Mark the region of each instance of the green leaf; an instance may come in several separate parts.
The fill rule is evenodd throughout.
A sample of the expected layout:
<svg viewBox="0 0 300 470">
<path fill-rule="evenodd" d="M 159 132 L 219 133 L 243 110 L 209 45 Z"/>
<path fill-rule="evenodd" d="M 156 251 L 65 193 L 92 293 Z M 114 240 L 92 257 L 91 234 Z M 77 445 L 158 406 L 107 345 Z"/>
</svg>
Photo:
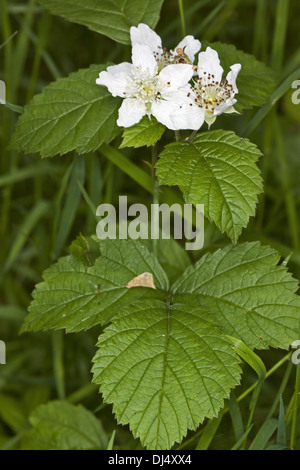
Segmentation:
<svg viewBox="0 0 300 470">
<path fill-rule="evenodd" d="M 155 257 L 142 245 L 138 241 L 115 240 L 107 240 L 100 243 L 101 254 L 93 264 L 89 255 L 89 241 L 85 242 L 85 252 L 80 244 L 73 246 L 73 255 L 62 258 L 43 273 L 44 282 L 37 285 L 33 295 L 34 299 L 29 308 L 29 313 L 22 327 L 22 332 L 65 328 L 69 332 L 84 330 L 93 327 L 94 325 L 107 323 L 116 312 L 123 306 L 148 293 L 150 289 L 142 287 L 131 289 L 125 287 L 130 281 L 139 275 L 146 272 L 153 274 L 155 286 L 159 289 L 168 290 L 168 278 Z"/>
<path fill-rule="evenodd" d="M 89 68 L 73 73 L 67 78 L 59 79 L 45 88 L 41 94 L 35 96 L 31 103 L 25 107 L 25 111 L 18 121 L 15 133 L 12 139 L 11 147 L 16 150 L 32 153 L 39 152 L 42 157 L 51 157 L 57 154 L 62 155 L 74 150 L 81 154 L 96 150 L 104 142 L 108 143 L 116 136 L 120 129 L 116 126 L 117 114 L 121 99 L 115 98 L 104 88 L 96 84 L 96 79 L 101 71 L 105 70 L 107 65 L 94 65 Z"/>
<path fill-rule="evenodd" d="M 151 27 L 155 27 L 158 21 L 163 0 L 143 0 L 142 2 L 138 0 L 87 0 L 83 2 L 79 0 L 39 0 L 39 3 L 46 7 L 53 13 L 61 16 L 72 22 L 78 23 L 86 26 L 90 29 L 99 33 L 107 36 L 118 42 L 125 44 L 130 44 L 130 39 L 129 30 L 131 26 L 136 25 L 141 22 L 146 23 Z"/>
<path fill-rule="evenodd" d="M 262 62 L 258 61 L 254 56 L 247 54 L 243 51 L 237 50 L 235 46 L 217 42 L 215 43 L 202 43 L 202 51 L 208 45 L 218 52 L 222 66 L 226 73 L 230 70 L 230 66 L 236 63 L 240 63 L 242 67 L 241 71 L 238 76 L 237 83 L 239 91 L 238 95 L 236 95 L 237 103 L 234 108 L 239 111 L 255 107 L 260 107 L 266 103 L 278 84 L 278 75 L 274 70 L 267 66 Z"/>
<path fill-rule="evenodd" d="M 28 431 L 23 438 L 23 450 L 105 450 L 107 446 L 107 438 L 100 422 L 92 413 L 80 405 L 76 406 L 60 401 L 48 403 L 39 407 L 31 414 L 30 419 L 33 429 Z"/>
<path fill-rule="evenodd" d="M 294 294 L 298 288 L 298 283 L 287 270 L 285 266 L 278 265 L 280 257 L 273 249 L 261 245 L 257 242 L 241 244 L 235 247 L 229 246 L 212 254 L 207 254 L 193 266 L 189 267 L 171 288 L 174 293 L 192 293 L 200 296 L 202 307 L 213 313 L 217 321 L 222 327 L 225 333 L 240 339 L 250 348 L 265 349 L 271 346 L 288 349 L 291 343 L 298 338 L 298 333 L 300 298 Z"/>
<path fill-rule="evenodd" d="M 218 130 L 203 133 L 197 136 L 191 143 L 185 142 L 176 143 L 168 145 L 162 153 L 156 166 L 159 182 L 163 185 L 178 185 L 182 191 L 186 202 L 195 204 L 204 204 L 205 215 L 218 226 L 222 232 L 226 232 L 233 242 L 236 243 L 241 233 L 243 228 L 247 226 L 250 216 L 254 216 L 259 194 L 262 190 L 262 180 L 256 163 L 261 154 L 257 147 L 246 139 L 241 139 L 232 132 Z"/>
<path fill-rule="evenodd" d="M 193 296 L 179 297 L 173 301 L 153 290 L 148 300 L 138 301 L 123 309 L 99 339 L 99 350 L 95 357 L 93 370 L 95 383 L 101 384 L 100 389 L 106 402 L 114 404 L 114 412 L 120 424 L 129 424 L 134 436 L 139 437 L 144 445 L 151 449 L 169 449 L 175 442 L 180 442 L 189 428 L 195 430 L 205 417 L 212 418 L 217 416 L 232 387 L 239 383 L 240 373 L 239 361 L 229 342 L 214 323 L 213 316 L 204 311 Z"/>
<path fill-rule="evenodd" d="M 131 127 L 124 130 L 122 143 L 119 148 L 132 147 L 136 148 L 144 146 L 148 147 L 154 144 L 159 141 L 165 131 L 166 128 L 154 118 L 150 119 L 147 115 L 137 124 Z"/>
</svg>

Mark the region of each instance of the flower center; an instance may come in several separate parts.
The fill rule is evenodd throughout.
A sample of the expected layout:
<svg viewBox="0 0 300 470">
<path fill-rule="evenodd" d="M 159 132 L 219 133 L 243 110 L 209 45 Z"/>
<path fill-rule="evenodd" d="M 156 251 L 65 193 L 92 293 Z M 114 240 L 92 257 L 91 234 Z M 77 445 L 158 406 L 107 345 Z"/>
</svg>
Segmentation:
<svg viewBox="0 0 300 470">
<path fill-rule="evenodd" d="M 158 71 L 159 73 L 162 69 L 171 64 L 180 64 L 178 63 L 184 64 L 191 63 L 187 56 L 185 54 L 183 49 L 179 48 L 178 47 L 176 51 L 169 51 L 165 48 L 159 47 L 159 51 L 155 52 L 154 51 L 154 56 L 157 62 L 158 67 Z"/>
<path fill-rule="evenodd" d="M 172 60 L 170 52 L 165 48 L 159 47 L 160 50 L 158 52 L 154 52 L 154 56 L 157 62 L 158 68 L 158 72 L 159 72 L 168 65 L 172 63 Z"/>
<path fill-rule="evenodd" d="M 228 84 L 226 80 L 219 82 L 216 81 L 214 75 L 208 74 L 207 78 L 199 78 L 195 83 L 194 90 L 196 94 L 196 98 L 195 102 L 198 107 L 205 108 L 207 113 L 213 114 L 215 109 L 221 104 L 226 102 L 234 93 L 232 85 Z"/>
<path fill-rule="evenodd" d="M 143 103 L 148 107 L 154 102 L 161 99 L 161 95 L 160 91 L 163 86 L 163 84 L 158 75 L 153 76 L 146 72 L 143 72 L 140 68 L 136 68 L 134 72 L 132 84 L 133 88 L 130 90 L 131 96 Z"/>
</svg>

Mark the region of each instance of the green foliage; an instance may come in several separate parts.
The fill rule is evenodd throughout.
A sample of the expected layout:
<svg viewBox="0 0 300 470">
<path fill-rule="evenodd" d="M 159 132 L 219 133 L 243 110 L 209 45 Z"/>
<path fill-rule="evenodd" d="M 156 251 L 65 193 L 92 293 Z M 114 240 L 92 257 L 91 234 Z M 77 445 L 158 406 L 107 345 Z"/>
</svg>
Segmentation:
<svg viewBox="0 0 300 470">
<path fill-rule="evenodd" d="M 144 146 L 148 147 L 154 144 L 159 141 L 165 131 L 165 127 L 160 123 L 153 117 L 150 119 L 147 115 L 137 124 L 131 127 L 124 130 L 123 136 L 123 140 L 120 148 L 128 147 L 132 147 L 136 148 Z"/>
<path fill-rule="evenodd" d="M 180 292 L 193 293 L 200 296 L 202 306 L 214 313 L 216 319 L 227 334 L 240 339 L 251 348 L 264 349 L 270 346 L 275 347 L 288 348 L 292 341 L 297 338 L 298 333 L 300 298 L 295 295 L 298 288 L 298 282 L 293 278 L 284 265 L 278 265 L 280 257 L 273 249 L 261 245 L 257 242 L 241 244 L 235 247 L 229 246 L 212 254 L 208 254 L 203 257 L 193 266 L 188 268 L 186 272 L 173 285 L 172 292 Z"/>
<path fill-rule="evenodd" d="M 237 137 L 233 132 L 217 131 L 211 131 L 198 135 L 191 143 L 183 142 L 168 145 L 162 153 L 156 166 L 159 182 L 163 185 L 178 185 L 182 191 L 186 202 L 195 204 L 204 204 L 205 215 L 218 226 L 222 232 L 226 232 L 233 242 L 236 243 L 243 228 L 247 226 L 250 216 L 254 216 L 259 194 L 262 190 L 262 180 L 256 163 L 261 154 L 255 145 L 244 139 Z"/>
<path fill-rule="evenodd" d="M 24 434 L 22 440 L 22 450 L 102 450 L 106 449 L 107 443 L 107 439 L 101 423 L 91 412 L 87 410 L 81 405 L 75 406 L 65 402 L 55 401 L 39 407 L 30 415 L 29 419 L 33 428 Z"/>
<path fill-rule="evenodd" d="M 34 330 L 65 327 L 68 331 L 75 331 L 111 321 L 98 343 L 99 351 L 94 360 L 94 380 L 98 384 L 106 402 L 113 403 L 118 422 L 128 424 L 136 437 L 140 437 L 143 444 L 150 448 L 159 449 L 170 448 L 175 441 L 180 442 L 188 429 L 194 429 L 206 418 L 216 417 L 230 391 L 239 381 L 238 355 L 226 335 L 231 335 L 244 341 L 248 347 L 262 349 L 272 346 L 286 348 L 296 339 L 300 301 L 295 294 L 297 283 L 287 271 L 285 266 L 278 266 L 279 257 L 273 250 L 258 243 L 248 243 L 219 250 L 212 255 L 208 254 L 186 270 L 169 290 L 167 278 L 157 259 L 139 241 L 109 240 L 100 242 L 101 256 L 97 257 L 97 245 L 81 239 L 73 245 L 72 255 L 61 260 L 44 273 L 44 283 L 37 286 L 24 330 Z M 128 281 L 145 272 L 153 274 L 156 290 L 142 287 L 127 288 Z"/>
<path fill-rule="evenodd" d="M 33 294 L 34 300 L 31 305 L 30 312 L 23 325 L 22 331 L 33 331 L 64 328 L 69 332 L 79 331 L 90 328 L 95 325 L 107 323 L 120 307 L 147 293 L 148 289 L 126 289 L 126 284 L 138 275 L 149 271 L 155 273 L 155 284 L 162 289 L 168 289 L 168 281 L 166 276 L 155 257 L 144 247 L 133 241 L 125 241 L 111 240 L 101 243 L 101 256 L 93 263 L 89 257 L 90 249 L 89 241 L 84 241 L 86 246 L 82 246 L 82 239 L 81 243 L 73 245 L 73 254 L 62 258 L 55 264 L 45 271 L 43 283 L 38 284 Z"/>
<path fill-rule="evenodd" d="M 218 51 L 226 75 L 232 63 L 241 62 L 236 109 L 243 114 L 219 117 L 213 127 L 235 129 L 238 135 L 250 137 L 265 155 L 261 163 L 265 192 L 260 197 L 256 220 L 247 226 L 242 239 L 261 241 L 226 247 L 227 239 L 219 230 L 226 232 L 235 243 L 254 212 L 262 183 L 256 162 L 261 155 L 254 144 L 222 130 L 199 135 L 190 143 L 184 141 L 188 133 L 176 134 L 179 144 L 167 145 L 175 138 L 168 130 L 156 148 L 163 151 L 157 169 L 168 185 L 177 186 L 196 203 L 209 202 L 205 227 L 205 246 L 201 252 L 188 253 L 174 240 L 146 240 L 142 243 L 122 241 L 100 241 L 80 236 L 72 245 L 69 255 L 56 260 L 78 233 L 95 233 L 95 207 L 102 202 L 115 203 L 119 194 L 127 194 L 130 201 L 150 204 L 152 192 L 160 202 L 183 202 L 175 188 L 156 188 L 144 162 L 151 159 L 150 149 L 135 150 L 141 146 L 149 146 L 162 137 L 164 128 L 146 117 L 139 125 L 125 130 L 120 153 L 121 131 L 116 125 L 117 111 L 122 102 L 94 83 L 104 65 L 87 68 L 91 64 L 119 63 L 130 59 L 130 49 L 111 42 L 129 43 L 129 26 L 143 22 L 155 27 L 163 1 L 111 0 L 40 0 L 40 7 L 35 0 L 1 1 L 0 44 L 1 78 L 7 85 L 7 104 L 0 109 L 0 178 L 1 196 L 0 223 L 0 338 L 7 344 L 7 365 L 0 365 L 0 449 L 85 449 L 134 450 L 142 448 L 138 435 L 145 446 L 160 449 L 181 442 L 175 449 L 226 449 L 276 450 L 300 448 L 299 417 L 300 374 L 286 353 L 269 347 L 287 349 L 294 339 L 299 340 L 299 297 L 295 294 L 299 285 L 286 269 L 287 265 L 300 277 L 299 174 L 299 107 L 291 102 L 291 84 L 299 78 L 298 23 L 300 5 L 298 0 L 201 1 L 165 2 L 158 30 L 165 45 L 172 47 L 181 40 L 180 27 L 201 40 L 203 50 L 209 45 Z M 152 272 L 156 290 L 144 287 L 126 288 L 127 283 L 142 272 Z M 74 151 L 83 154 L 74 161 L 71 154 L 51 162 L 17 152 L 40 153 L 44 158 Z M 246 361 L 241 385 L 227 404 L 224 400 L 240 381 L 241 359 Z M 74 335 L 65 335 L 61 332 L 40 333 L 36 331 L 63 328 Z M 32 289 L 35 295 L 22 328 Z M 89 369 L 94 355 L 94 385 Z M 16 124 L 13 148 L 7 147 Z M 72 25 L 61 18 L 87 26 Z M 247 110 L 259 106 L 255 115 Z"/>
<path fill-rule="evenodd" d="M 51 157 L 57 154 L 62 155 L 75 149 L 80 154 L 89 152 L 98 148 L 104 142 L 108 143 L 115 137 L 119 130 L 116 124 L 117 116 L 117 111 L 120 105 L 120 100 L 112 97 L 106 89 L 96 84 L 96 79 L 101 71 L 106 69 L 107 65 L 93 66 L 88 69 L 73 73 L 67 78 L 60 79 L 44 88 L 43 92 L 35 97 L 30 104 L 25 107 L 25 111 L 18 121 L 17 127 L 12 140 L 12 148 L 29 153 L 39 152 L 42 157 Z"/>
<path fill-rule="evenodd" d="M 53 13 L 61 16 L 70 21 L 84 25 L 90 29 L 99 33 L 107 36 L 120 43 L 127 44 L 130 42 L 129 30 L 131 26 L 136 25 L 142 22 L 146 23 L 151 27 L 155 27 L 158 21 L 161 7 L 164 0 L 143 0 L 142 2 L 138 0 L 86 0 L 84 3 L 79 0 L 38 0 L 41 4 L 47 8 Z"/>
</svg>

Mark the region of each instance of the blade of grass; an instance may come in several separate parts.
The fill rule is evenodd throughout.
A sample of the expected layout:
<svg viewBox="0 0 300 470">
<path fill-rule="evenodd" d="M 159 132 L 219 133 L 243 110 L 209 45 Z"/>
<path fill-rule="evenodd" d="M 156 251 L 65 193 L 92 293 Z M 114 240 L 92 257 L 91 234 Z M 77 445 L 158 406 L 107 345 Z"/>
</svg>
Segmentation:
<svg viewBox="0 0 300 470">
<path fill-rule="evenodd" d="M 224 412 L 222 411 L 217 418 L 210 420 L 207 425 L 206 425 L 203 433 L 196 447 L 196 450 L 207 450 L 209 447 L 216 433 L 217 432 L 223 417 Z"/>
<path fill-rule="evenodd" d="M 75 163 L 73 169 L 72 167 L 70 182 L 66 194 L 66 200 L 62 212 L 58 229 L 55 246 L 55 257 L 58 257 L 65 244 L 70 233 L 76 216 L 78 207 L 81 199 L 81 192 L 78 186 L 78 180 L 84 185 L 85 177 L 85 157 L 81 156 L 75 156 Z"/>
<path fill-rule="evenodd" d="M 265 422 L 260 429 L 252 443 L 249 449 L 250 450 L 264 450 L 268 442 L 277 429 L 278 428 L 278 424 L 277 420 L 272 419 L 270 420 Z"/>
<path fill-rule="evenodd" d="M 194 35 L 198 35 L 203 34 L 203 32 L 215 19 L 221 11 L 225 6 L 226 4 L 226 0 L 221 0 L 216 6 L 203 20 L 200 24 L 199 27 L 194 30 Z"/>
<path fill-rule="evenodd" d="M 251 425 L 249 429 L 245 432 L 237 442 L 231 449 L 232 450 L 239 450 L 242 446 L 244 442 L 248 437 L 253 427 L 253 425 Z"/>
<path fill-rule="evenodd" d="M 60 169 L 57 165 L 41 164 L 38 166 L 31 166 L 16 170 L 9 174 L 4 175 L 0 177 L 0 188 L 8 185 L 24 181 L 30 179 L 34 178 L 38 175 L 47 175 L 59 173 Z"/>
<path fill-rule="evenodd" d="M 282 448 L 287 448 L 287 433 L 285 419 L 285 413 L 283 400 L 281 395 L 280 397 L 280 406 L 279 410 L 278 429 L 276 443 L 278 445 L 284 447 Z"/>
<path fill-rule="evenodd" d="M 291 88 L 292 83 L 299 78 L 300 74 L 300 68 L 295 71 L 286 79 L 281 84 L 271 96 L 268 102 L 256 113 L 252 119 L 247 125 L 243 131 L 241 136 L 248 137 L 256 130 L 259 125 L 265 118 L 273 108 L 275 105 Z"/>
<path fill-rule="evenodd" d="M 16 32 L 12 33 L 10 37 L 3 42 L 0 46 L 0 50 L 7 45 L 9 41 L 10 42 L 18 33 L 18 31 L 14 31 Z"/>
<path fill-rule="evenodd" d="M 268 414 L 266 420 L 268 420 L 272 417 L 275 412 L 283 394 L 285 390 L 292 371 L 293 365 L 292 361 L 290 361 L 287 368 L 286 369 L 284 376 L 277 393 L 272 405 L 271 409 L 270 409 Z"/>
<path fill-rule="evenodd" d="M 12 76 L 12 81 L 11 85 L 12 89 L 12 95 L 15 99 L 17 89 L 18 89 L 26 60 L 28 54 L 29 44 L 29 39 L 24 28 L 22 27 L 18 35 L 15 48 L 14 55 L 14 68 Z M 26 25 L 26 28 L 30 29 L 33 23 L 35 13 L 34 10 L 34 0 L 29 0 L 26 11 L 24 15 L 24 20 L 22 20 L 22 24 Z"/>
<path fill-rule="evenodd" d="M 277 115 L 274 115 L 274 120 L 273 120 L 276 143 L 277 143 L 276 147 L 279 160 L 281 167 L 281 174 L 283 186 L 283 191 L 285 196 L 285 200 L 286 208 L 292 240 L 292 244 L 294 248 L 298 251 L 300 250 L 300 232 L 298 222 L 298 212 L 291 186 L 288 165 L 286 159 L 286 154 L 284 138 L 282 134 L 282 129 Z"/>
<path fill-rule="evenodd" d="M 77 183 L 82 195 L 84 198 L 90 210 L 90 212 L 94 217 L 95 221 L 97 221 L 96 212 L 97 208 L 96 207 L 89 196 L 89 195 L 85 189 L 82 184 L 78 179 L 77 182 Z"/>
<path fill-rule="evenodd" d="M 112 147 L 105 144 L 100 147 L 99 151 L 114 164 L 141 186 L 145 189 L 152 194 L 153 192 L 153 184 L 151 176 L 137 166 L 129 160 L 121 153 Z"/>
<path fill-rule="evenodd" d="M 240 0 L 227 0 L 226 5 L 220 14 L 206 31 L 205 30 L 204 36 L 206 40 L 211 41 L 214 39 L 229 21 L 232 14 L 237 8 L 239 3 L 240 3 Z"/>
<path fill-rule="evenodd" d="M 235 396 L 234 392 L 231 392 L 231 394 L 229 402 L 229 410 L 233 426 L 235 437 L 238 442 L 242 437 L 245 434 L 243 421 L 240 408 Z"/>
<path fill-rule="evenodd" d="M 258 383 L 253 393 L 252 398 L 250 404 L 250 413 L 246 429 L 247 431 L 251 425 L 259 396 L 265 381 L 267 372 L 264 364 L 260 358 L 251 350 L 247 346 L 246 344 L 239 340 L 230 336 L 227 336 L 234 345 L 235 346 L 235 350 L 240 357 L 245 360 L 256 373 L 258 375 L 259 379 Z M 246 446 L 246 439 L 244 443 L 244 449 Z"/>
<path fill-rule="evenodd" d="M 46 215 L 49 211 L 50 205 L 48 201 L 42 201 L 44 200 L 38 202 L 30 212 L 26 216 L 18 230 L 18 232 L 14 240 L 8 255 L 7 259 L 3 268 L 3 273 L 7 273 L 12 266 L 28 239 L 31 233 L 34 229 L 40 219 Z"/>
<path fill-rule="evenodd" d="M 268 39 L 267 28 L 267 4 L 266 0 L 256 0 L 256 13 L 254 31 L 253 51 L 253 55 L 259 58 L 265 62 L 267 62 L 267 43 Z"/>
<path fill-rule="evenodd" d="M 116 433 L 116 431 L 114 430 L 107 446 L 107 450 L 113 450 L 114 444 Z"/>
</svg>

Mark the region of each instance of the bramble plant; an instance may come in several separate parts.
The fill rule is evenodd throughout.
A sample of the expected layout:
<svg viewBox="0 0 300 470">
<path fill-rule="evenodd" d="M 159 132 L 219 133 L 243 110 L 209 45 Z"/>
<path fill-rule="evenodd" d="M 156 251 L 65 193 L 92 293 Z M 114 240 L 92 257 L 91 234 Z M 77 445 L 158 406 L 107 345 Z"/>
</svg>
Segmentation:
<svg viewBox="0 0 300 470">
<path fill-rule="evenodd" d="M 51 83 L 27 105 L 18 120 L 11 144 L 14 150 L 50 157 L 76 151 L 80 156 L 99 150 L 115 162 L 119 158 L 121 168 L 153 194 L 153 203 L 203 204 L 206 220 L 228 238 L 226 245 L 211 253 L 200 251 L 194 263 L 176 240 L 100 240 L 91 233 L 80 235 L 71 245 L 70 254 L 59 259 L 43 273 L 43 282 L 36 285 L 29 311 L 22 327 L 22 333 L 63 329 L 70 334 L 96 327 L 102 328 L 93 362 L 93 383 L 98 384 L 105 403 L 112 404 L 117 423 L 129 426 L 132 433 L 147 449 L 171 449 L 175 443 L 180 444 L 189 430 L 196 430 L 203 421 L 221 416 L 225 401 L 241 380 L 243 359 L 259 374 L 265 367 L 254 351 L 275 348 L 288 349 L 299 337 L 299 317 L 300 299 L 297 295 L 298 284 L 274 249 L 253 240 L 238 242 L 243 230 L 255 214 L 259 196 L 263 191 L 263 182 L 258 162 L 263 155 L 257 146 L 238 132 L 240 115 L 245 110 L 265 105 L 276 88 L 278 75 L 262 62 L 228 44 L 203 42 L 188 34 L 169 51 L 155 31 L 163 1 L 140 2 L 136 0 L 96 2 L 89 0 L 39 0 L 40 4 L 68 20 L 83 25 L 124 45 L 131 44 L 132 62 L 96 64 Z M 101 425 L 92 414 L 80 407 L 76 408 L 66 403 L 52 403 L 38 409 L 31 418 L 33 429 L 28 432 L 28 438 L 43 428 L 43 418 L 56 412 L 69 417 L 89 432 L 91 439 L 79 444 L 74 437 L 73 447 L 93 448 L 108 445 L 101 441 Z M 146 172 L 127 158 L 126 148 L 140 149 L 140 163 L 150 156 Z M 237 131 L 214 129 L 221 114 L 234 114 L 228 123 L 236 123 Z M 250 418 L 244 440 L 249 433 L 255 406 L 253 401 Z M 88 193 L 84 192 L 85 200 L 92 205 Z"/>
</svg>

